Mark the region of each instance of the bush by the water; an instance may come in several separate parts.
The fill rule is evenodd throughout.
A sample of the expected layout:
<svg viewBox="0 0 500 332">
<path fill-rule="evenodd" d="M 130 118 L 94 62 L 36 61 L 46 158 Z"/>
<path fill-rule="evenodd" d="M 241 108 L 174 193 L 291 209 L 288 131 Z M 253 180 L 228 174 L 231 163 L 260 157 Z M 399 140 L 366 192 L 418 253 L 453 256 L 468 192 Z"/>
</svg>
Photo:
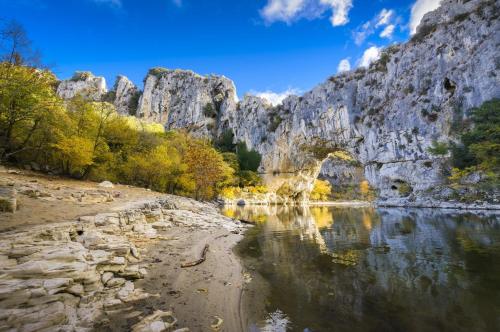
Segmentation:
<svg viewBox="0 0 500 332">
<path fill-rule="evenodd" d="M 332 192 L 332 188 L 329 182 L 324 180 L 315 180 L 313 189 L 310 195 L 311 200 L 318 201 L 326 201 L 330 199 L 330 196 Z"/>
</svg>

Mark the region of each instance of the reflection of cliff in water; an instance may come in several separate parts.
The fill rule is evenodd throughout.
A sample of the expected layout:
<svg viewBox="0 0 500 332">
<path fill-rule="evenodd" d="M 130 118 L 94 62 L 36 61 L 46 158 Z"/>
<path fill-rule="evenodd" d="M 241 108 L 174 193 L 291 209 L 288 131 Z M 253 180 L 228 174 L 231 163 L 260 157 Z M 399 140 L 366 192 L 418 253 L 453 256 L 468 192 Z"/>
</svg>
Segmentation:
<svg viewBox="0 0 500 332">
<path fill-rule="evenodd" d="M 478 216 L 433 210 L 361 209 L 261 207 L 239 209 L 237 217 L 248 219 L 260 215 L 258 225 L 251 230 L 238 248 L 245 262 L 253 267 L 271 284 L 268 313 L 279 309 L 289 316 L 297 329 L 328 330 L 460 330 L 475 331 L 494 330 L 500 327 L 500 263 L 500 218 L 494 216 Z"/>
</svg>

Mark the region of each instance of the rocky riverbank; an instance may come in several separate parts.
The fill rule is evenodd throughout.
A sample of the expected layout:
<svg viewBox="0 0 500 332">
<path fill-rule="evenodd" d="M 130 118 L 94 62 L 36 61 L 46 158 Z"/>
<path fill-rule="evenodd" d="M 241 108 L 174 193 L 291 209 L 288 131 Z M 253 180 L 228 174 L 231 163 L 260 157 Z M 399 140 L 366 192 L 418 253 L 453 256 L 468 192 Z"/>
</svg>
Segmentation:
<svg viewBox="0 0 500 332">
<path fill-rule="evenodd" d="M 223 330 L 234 331 L 242 324 L 239 306 L 241 290 L 244 283 L 242 269 L 231 248 L 240 238 L 245 227 L 236 220 L 221 216 L 216 206 L 174 196 L 157 194 L 142 189 L 123 186 L 103 188 L 91 183 L 74 182 L 53 177 L 42 177 L 33 173 L 19 174 L 3 169 L 0 186 L 12 190 L 18 206 L 15 213 L 1 212 L 0 217 L 0 330 L 37 331 L 90 331 L 94 330 L 173 331 L 179 328 L 187 328 L 191 331 Z M 182 269 L 181 265 L 198 260 L 203 248 L 209 247 L 205 262 L 197 266 Z M 21 223 L 20 216 L 29 216 Z"/>
<path fill-rule="evenodd" d="M 464 203 L 456 201 L 443 201 L 430 199 L 423 197 L 410 202 L 408 199 L 400 199 L 396 198 L 384 200 L 380 200 L 376 202 L 376 206 L 381 207 L 396 207 L 419 208 L 428 208 L 447 209 L 470 210 L 500 210 L 500 204 L 492 204 L 484 201 L 480 201 L 469 203 Z"/>
</svg>

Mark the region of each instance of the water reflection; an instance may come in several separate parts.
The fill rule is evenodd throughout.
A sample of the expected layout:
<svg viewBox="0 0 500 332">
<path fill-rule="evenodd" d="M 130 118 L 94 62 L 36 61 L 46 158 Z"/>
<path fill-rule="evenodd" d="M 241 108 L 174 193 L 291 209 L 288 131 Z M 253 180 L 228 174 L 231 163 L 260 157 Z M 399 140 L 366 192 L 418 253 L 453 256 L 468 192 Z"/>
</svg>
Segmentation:
<svg viewBox="0 0 500 332">
<path fill-rule="evenodd" d="M 500 216 L 493 214 L 472 215 L 440 210 L 377 209 L 357 209 L 320 207 L 308 208 L 279 207 L 247 207 L 229 211 L 237 218 L 257 221 L 257 226 L 250 230 L 237 249 L 247 267 L 258 272 L 269 286 L 265 301 L 265 317 L 252 317 L 261 331 L 273 329 L 269 325 L 277 313 L 290 320 L 282 330 L 304 331 L 432 331 L 500 331 Z"/>
</svg>

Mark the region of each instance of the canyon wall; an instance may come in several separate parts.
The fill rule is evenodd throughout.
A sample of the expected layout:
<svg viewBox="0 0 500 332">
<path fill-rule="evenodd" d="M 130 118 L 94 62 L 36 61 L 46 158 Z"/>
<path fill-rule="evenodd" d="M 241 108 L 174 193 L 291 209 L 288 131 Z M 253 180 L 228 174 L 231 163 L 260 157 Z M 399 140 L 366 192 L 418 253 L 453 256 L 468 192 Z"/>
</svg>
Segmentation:
<svg viewBox="0 0 500 332">
<path fill-rule="evenodd" d="M 323 163 L 331 152 L 345 151 L 364 167 L 365 177 L 384 200 L 398 200 L 419 196 L 443 182 L 443 174 L 449 158 L 432 156 L 427 150 L 436 141 L 455 141 L 460 133 L 456 130 L 468 117 L 470 109 L 486 101 L 500 96 L 500 27 L 499 23 L 500 1 L 490 0 L 445 0 L 438 9 L 425 15 L 415 35 L 405 44 L 391 46 L 383 51 L 380 59 L 369 66 L 335 76 L 301 96 L 289 96 L 281 105 L 273 106 L 265 100 L 254 96 L 247 96 L 238 102 L 234 83 L 225 77 L 213 76 L 204 77 L 188 71 L 153 68 L 147 75 L 143 92 L 136 106 L 130 104 L 129 90 L 137 95 L 137 88 L 130 84 L 128 90 L 115 91 L 116 98 L 113 102 L 122 113 L 134 114 L 140 118 L 163 123 L 167 129 L 185 128 L 195 136 L 214 139 L 229 129 L 235 134 L 235 141 L 242 141 L 263 155 L 260 170 L 271 190 L 282 192 L 298 200 L 306 200 L 314 180 L 319 174 Z M 82 87 L 73 81 L 60 84 L 60 95 L 65 98 L 72 96 L 71 83 L 78 89 Z M 100 92 L 90 97 L 96 98 L 107 93 Z"/>
</svg>

